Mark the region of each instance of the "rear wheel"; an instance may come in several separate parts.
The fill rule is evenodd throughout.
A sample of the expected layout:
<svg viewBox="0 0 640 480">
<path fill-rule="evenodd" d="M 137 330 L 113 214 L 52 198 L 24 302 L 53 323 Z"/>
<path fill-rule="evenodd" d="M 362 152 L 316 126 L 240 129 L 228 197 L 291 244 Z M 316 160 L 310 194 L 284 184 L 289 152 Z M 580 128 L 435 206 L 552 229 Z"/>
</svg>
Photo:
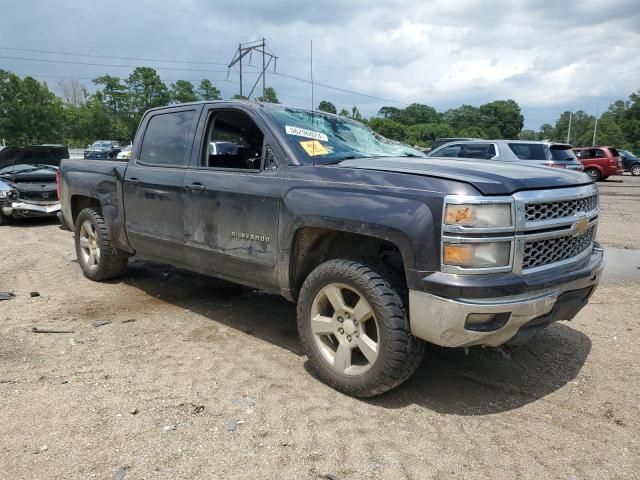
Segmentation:
<svg viewBox="0 0 640 480">
<path fill-rule="evenodd" d="M 601 180 L 601 175 L 598 169 L 594 168 L 588 168 L 584 171 L 592 178 L 592 180 L 596 182 Z"/>
<path fill-rule="evenodd" d="M 5 216 L 4 214 L 0 213 L 0 226 L 3 225 L 5 225 L 9 223 L 9 217 Z"/>
<path fill-rule="evenodd" d="M 640 176 L 640 164 L 638 164 L 631 167 L 630 171 L 633 176 Z"/>
<path fill-rule="evenodd" d="M 331 260 L 317 267 L 305 280 L 299 295 L 297 320 L 301 341 L 312 367 L 323 381 L 337 390 L 356 397 L 370 397 L 380 394 L 397 386 L 411 376 L 419 365 L 424 353 L 424 343 L 411 335 L 402 296 L 392 288 L 391 284 L 370 267 L 361 263 L 349 260 Z"/>
<path fill-rule="evenodd" d="M 75 226 L 75 241 L 77 257 L 84 274 L 88 278 L 95 281 L 102 281 L 117 277 L 124 273 L 127 265 L 128 257 L 116 249 L 112 244 L 109 233 L 103 218 L 97 209 L 88 208 L 81 211 L 77 218 Z"/>
</svg>

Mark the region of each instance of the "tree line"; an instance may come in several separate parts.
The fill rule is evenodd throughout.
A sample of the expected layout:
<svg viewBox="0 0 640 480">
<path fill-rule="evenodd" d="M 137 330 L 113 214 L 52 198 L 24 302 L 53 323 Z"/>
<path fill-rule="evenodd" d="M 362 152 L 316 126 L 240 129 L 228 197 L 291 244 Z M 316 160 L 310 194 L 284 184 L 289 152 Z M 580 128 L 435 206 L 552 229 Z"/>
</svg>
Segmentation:
<svg viewBox="0 0 640 480">
<path fill-rule="evenodd" d="M 203 79 L 196 85 L 186 79 L 167 83 L 162 81 L 154 68 L 137 66 L 127 78 L 104 75 L 94 79 L 95 91 L 90 94 L 84 85 L 75 80 L 58 81 L 59 95 L 51 91 L 46 83 L 0 70 L 0 140 L 9 144 L 60 143 L 81 147 L 97 139 L 108 139 L 131 142 L 142 115 L 147 109 L 163 105 L 203 100 L 217 100 L 222 98 L 220 90 L 208 79 Z M 319 102 L 318 110 L 350 117 L 368 124 L 373 130 L 388 138 L 413 145 L 428 147 L 436 138 L 451 137 L 566 141 L 570 112 L 563 112 L 553 125 L 544 123 L 538 131 L 523 130 L 524 118 L 517 102 L 509 99 L 493 101 L 479 106 L 465 105 L 440 112 L 430 105 L 414 103 L 404 108 L 383 105 L 376 115 L 368 119 L 364 118 L 357 106 L 339 111 L 334 104 L 326 100 Z M 635 151 L 640 150 L 640 91 L 632 94 L 627 101 L 617 100 L 598 119 L 596 143 L 629 148 Z M 576 145 L 591 145 L 596 118 L 582 111 L 572 112 L 570 142 Z M 278 103 L 277 92 L 270 86 L 259 100 Z M 244 98 L 235 94 L 232 98 Z"/>
</svg>

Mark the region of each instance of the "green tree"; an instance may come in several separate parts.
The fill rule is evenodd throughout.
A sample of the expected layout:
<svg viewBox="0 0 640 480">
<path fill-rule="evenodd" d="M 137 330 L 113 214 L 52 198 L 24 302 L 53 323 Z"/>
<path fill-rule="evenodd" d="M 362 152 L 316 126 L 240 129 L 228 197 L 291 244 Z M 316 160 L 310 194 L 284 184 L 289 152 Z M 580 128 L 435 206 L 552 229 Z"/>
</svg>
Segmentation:
<svg viewBox="0 0 640 480">
<path fill-rule="evenodd" d="M 258 97 L 258 100 L 262 102 L 275 103 L 280 103 L 277 97 L 276 90 L 272 87 L 266 87 L 265 89 L 264 96 Z"/>
<path fill-rule="evenodd" d="M 194 88 L 193 84 L 191 82 L 184 80 L 178 80 L 171 84 L 170 88 L 170 92 L 171 98 L 173 102 L 180 103 L 184 103 L 193 102 L 197 100 L 197 95 Z"/>
<path fill-rule="evenodd" d="M 478 108 L 470 105 L 462 105 L 461 107 L 450 109 L 443 113 L 442 117 L 444 122 L 452 126 L 457 131 L 474 127 L 478 128 L 481 123 L 481 116 Z"/>
<path fill-rule="evenodd" d="M 537 140 L 541 141 L 544 140 L 549 140 L 552 138 L 554 129 L 552 125 L 545 123 L 540 127 L 540 131 L 538 132 L 538 136 Z"/>
<path fill-rule="evenodd" d="M 480 106 L 478 110 L 480 117 L 480 126 L 490 138 L 501 138 L 512 139 L 517 138 L 524 125 L 524 119 L 519 106 L 514 100 L 498 100 Z"/>
<path fill-rule="evenodd" d="M 377 115 L 380 117 L 384 118 L 398 121 L 401 110 L 395 107 L 388 106 L 384 106 L 379 109 Z"/>
<path fill-rule="evenodd" d="M 400 122 L 406 125 L 415 125 L 421 123 L 437 123 L 441 120 L 441 116 L 436 111 L 433 107 L 426 105 L 417 103 L 413 103 L 404 109 L 399 111 L 397 119 Z"/>
<path fill-rule="evenodd" d="M 336 114 L 337 110 L 334 104 L 328 101 L 324 100 L 319 103 L 318 108 L 319 111 L 323 111 L 329 113 Z"/>
<path fill-rule="evenodd" d="M 132 114 L 140 115 L 150 108 L 166 105 L 172 100 L 167 86 L 162 82 L 155 69 L 148 67 L 137 67 L 129 76 L 125 82 L 128 89 L 129 105 Z"/>
<path fill-rule="evenodd" d="M 211 81 L 207 79 L 203 79 L 200 83 L 197 90 L 197 97 L 199 100 L 210 101 L 214 100 L 218 100 L 222 99 L 220 90 L 215 86 L 213 85 Z"/>
<path fill-rule="evenodd" d="M 405 142 L 412 145 L 430 146 L 436 138 L 449 137 L 453 137 L 455 134 L 453 129 L 450 125 L 443 123 L 422 123 L 407 127 Z"/>
<path fill-rule="evenodd" d="M 359 110 L 356 106 L 353 106 L 351 112 L 350 117 L 356 120 L 362 120 L 362 116 Z"/>
<path fill-rule="evenodd" d="M 350 117 L 350 113 L 347 109 L 343 108 L 342 108 L 339 113 L 340 116 Z"/>
<path fill-rule="evenodd" d="M 551 138 L 552 141 L 561 142 L 566 142 L 569 129 L 569 122 L 571 118 L 571 129 L 569 143 L 577 146 L 590 145 L 591 141 L 585 144 L 581 143 L 585 138 L 588 138 L 588 132 L 593 131 L 594 117 L 581 110 L 571 113 L 568 111 L 563 112 L 557 120 L 555 124 Z"/>
<path fill-rule="evenodd" d="M 370 120 L 369 125 L 372 130 L 387 138 L 399 141 L 404 141 L 406 128 L 404 125 L 394 120 L 385 118 L 374 117 Z"/>
<path fill-rule="evenodd" d="M 103 75 L 93 80 L 93 82 L 96 86 L 101 87 L 100 92 L 100 99 L 104 106 L 110 111 L 114 113 L 126 111 L 129 107 L 129 94 L 126 86 L 122 83 L 120 78 L 108 75 Z"/>
</svg>

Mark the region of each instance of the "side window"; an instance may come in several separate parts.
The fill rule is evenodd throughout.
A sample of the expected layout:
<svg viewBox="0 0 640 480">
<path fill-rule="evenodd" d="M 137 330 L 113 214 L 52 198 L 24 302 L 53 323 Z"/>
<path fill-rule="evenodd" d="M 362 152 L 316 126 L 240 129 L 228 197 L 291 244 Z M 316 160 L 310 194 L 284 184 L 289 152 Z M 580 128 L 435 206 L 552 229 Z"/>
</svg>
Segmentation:
<svg viewBox="0 0 640 480">
<path fill-rule="evenodd" d="M 595 149 L 594 152 L 596 154 L 592 155 L 596 158 L 606 158 L 606 156 L 605 152 L 601 149 Z"/>
<path fill-rule="evenodd" d="M 458 156 L 462 158 L 485 159 L 487 155 L 488 151 L 489 144 L 464 144 Z"/>
<path fill-rule="evenodd" d="M 585 158 L 587 157 L 584 155 L 582 150 L 573 150 L 574 153 L 578 159 Z"/>
<path fill-rule="evenodd" d="M 249 116 L 242 112 L 233 110 L 215 112 L 209 121 L 208 132 L 206 139 L 207 143 L 205 150 L 204 166 L 215 168 L 246 169 L 259 170 L 261 166 L 264 136 L 262 132 Z"/>
<path fill-rule="evenodd" d="M 435 155 L 433 156 L 442 157 L 458 157 L 461 149 L 461 145 L 459 144 L 453 144 L 455 145 L 450 145 L 446 147 L 445 147 L 441 150 Z"/>
<path fill-rule="evenodd" d="M 195 110 L 189 110 L 157 114 L 150 118 L 143 138 L 139 160 L 148 163 L 162 165 L 187 165 L 189 161 L 187 156 L 193 136 L 193 123 L 195 116 Z"/>
</svg>

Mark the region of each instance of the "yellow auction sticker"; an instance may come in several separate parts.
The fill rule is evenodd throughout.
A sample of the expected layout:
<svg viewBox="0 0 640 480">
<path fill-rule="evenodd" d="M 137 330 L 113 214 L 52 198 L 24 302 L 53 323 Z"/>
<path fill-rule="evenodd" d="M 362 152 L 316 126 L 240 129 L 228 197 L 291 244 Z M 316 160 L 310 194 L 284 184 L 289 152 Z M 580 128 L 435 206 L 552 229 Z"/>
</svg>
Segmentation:
<svg viewBox="0 0 640 480">
<path fill-rule="evenodd" d="M 312 140 L 308 141 L 300 141 L 299 143 L 309 156 L 325 155 L 329 153 L 325 147 L 317 140 Z"/>
</svg>

